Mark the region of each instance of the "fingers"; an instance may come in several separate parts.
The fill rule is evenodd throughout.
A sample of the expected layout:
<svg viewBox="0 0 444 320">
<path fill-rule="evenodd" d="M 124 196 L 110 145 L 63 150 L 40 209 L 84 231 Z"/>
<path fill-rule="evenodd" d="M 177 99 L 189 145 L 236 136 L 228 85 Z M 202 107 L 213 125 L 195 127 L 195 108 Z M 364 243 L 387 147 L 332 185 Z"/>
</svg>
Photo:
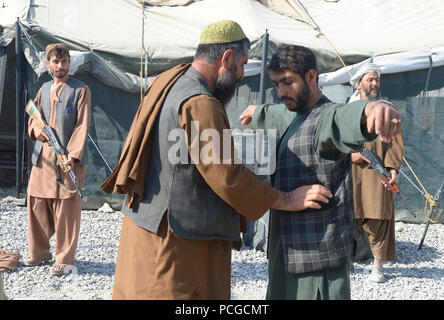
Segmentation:
<svg viewBox="0 0 444 320">
<path fill-rule="evenodd" d="M 382 180 L 381 178 L 381 181 L 384 186 L 387 190 L 388 191 L 392 191 L 393 189 L 393 187 L 392 182 L 389 181 L 392 181 L 387 178 L 383 178 Z"/>
<path fill-rule="evenodd" d="M 351 155 L 351 159 L 353 163 L 357 164 L 361 164 L 362 162 L 362 155 L 359 153 L 352 153 Z"/>
<path fill-rule="evenodd" d="M 395 134 L 394 134 L 395 136 L 399 134 L 401 134 L 402 122 L 401 118 L 398 118 L 397 124 L 396 127 Z"/>
<path fill-rule="evenodd" d="M 361 159 L 367 162 L 368 163 L 372 162 L 367 158 L 361 154 Z"/>
<path fill-rule="evenodd" d="M 44 131 L 39 128 L 35 128 L 34 131 L 35 129 L 35 135 L 37 140 L 44 142 L 48 140 L 48 136 L 46 135 Z"/>
<path fill-rule="evenodd" d="M 401 118 L 398 118 L 394 117 L 392 118 L 391 119 L 391 128 L 393 132 L 393 135 L 391 136 L 395 136 L 401 133 L 401 129 L 400 131 L 402 125 L 401 124 L 402 121 Z"/>
<path fill-rule="evenodd" d="M 254 105 L 249 105 L 240 116 L 239 119 L 240 121 L 241 119 L 241 123 L 244 127 L 244 125 L 248 125 L 251 123 L 254 112 L 256 108 L 256 106 Z"/>
<path fill-rule="evenodd" d="M 390 180 L 389 181 L 390 184 L 392 184 L 396 182 L 397 176 L 397 171 L 395 170 L 390 170 L 391 176 Z"/>
<path fill-rule="evenodd" d="M 249 118 L 243 117 L 245 118 L 240 117 L 242 127 L 243 126 L 245 126 L 250 124 L 251 122 L 251 118 Z"/>
<path fill-rule="evenodd" d="M 317 209 L 321 208 L 320 203 L 328 203 L 332 195 L 330 191 L 322 185 L 317 184 L 315 185 L 308 185 L 300 187 L 289 192 L 280 193 L 279 197 L 272 207 L 276 209 L 288 211 L 300 211 L 308 208 L 312 208 Z"/>
<path fill-rule="evenodd" d="M 70 170 L 68 169 L 74 168 L 74 158 L 67 156 L 65 160 L 60 164 L 61 168 L 66 172 Z"/>
<path fill-rule="evenodd" d="M 367 161 L 365 162 L 370 163 L 370 160 L 368 159 L 360 153 L 351 153 L 352 161 L 355 164 L 360 164 L 364 162 L 362 161 Z"/>
<path fill-rule="evenodd" d="M 321 207 L 320 203 L 328 203 L 332 195 L 330 191 L 325 187 L 316 183 L 315 185 L 310 185 L 301 187 L 295 190 L 301 191 L 303 194 L 303 206 L 302 210 L 309 208 L 316 209 L 320 209 Z"/>
<path fill-rule="evenodd" d="M 322 206 L 318 203 L 313 201 L 307 201 L 305 204 L 306 208 L 316 209 L 320 209 L 321 207 Z"/>
<path fill-rule="evenodd" d="M 372 121 L 372 125 L 374 128 L 374 132 L 380 136 L 381 141 L 385 142 L 389 142 L 387 140 L 388 131 L 390 126 L 390 110 L 389 110 L 387 105 L 378 103 L 373 107 L 371 121 Z"/>
<path fill-rule="evenodd" d="M 396 135 L 400 133 L 401 127 L 401 118 L 399 112 L 394 108 L 387 102 L 379 102 L 374 104 L 370 113 L 367 117 L 367 128 L 369 133 L 374 132 L 380 136 L 381 141 L 388 143 Z"/>
<path fill-rule="evenodd" d="M 401 122 L 400 118 L 398 118 L 396 114 L 391 114 L 390 117 L 389 129 L 388 132 L 387 137 L 393 137 L 400 133 L 399 130 L 401 126 Z"/>
<path fill-rule="evenodd" d="M 241 120 L 241 124 L 244 125 L 242 126 L 250 124 L 252 120 L 252 117 L 247 113 L 245 112 L 248 110 L 245 111 L 240 115 L 239 120 Z"/>
<path fill-rule="evenodd" d="M 332 196 L 331 192 L 325 187 L 321 185 L 318 184 L 314 185 L 308 186 L 306 200 L 311 201 L 317 201 L 327 203 L 329 202 L 329 200 Z"/>
</svg>

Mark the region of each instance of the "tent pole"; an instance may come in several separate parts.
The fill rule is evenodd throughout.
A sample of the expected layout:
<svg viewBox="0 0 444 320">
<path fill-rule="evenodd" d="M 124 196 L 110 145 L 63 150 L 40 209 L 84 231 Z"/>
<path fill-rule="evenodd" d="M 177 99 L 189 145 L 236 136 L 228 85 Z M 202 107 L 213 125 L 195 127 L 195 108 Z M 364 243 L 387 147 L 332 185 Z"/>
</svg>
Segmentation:
<svg viewBox="0 0 444 320">
<path fill-rule="evenodd" d="M 265 102 L 265 78 L 266 66 L 268 54 L 268 42 L 269 36 L 267 28 L 263 37 L 263 49 L 262 62 L 262 66 L 260 78 L 260 97 L 259 104 L 264 104 Z"/>
<path fill-rule="evenodd" d="M 432 70 L 433 68 L 433 64 L 432 55 L 429 55 L 429 59 L 430 65 L 428 70 L 426 82 L 424 90 L 426 94 L 427 94 L 427 93 L 429 86 L 430 79 Z"/>
<path fill-rule="evenodd" d="M 111 173 L 113 172 L 113 171 L 109 165 L 105 158 L 96 144 L 91 136 L 89 132 L 88 133 L 88 137 L 93 144 L 97 151 L 100 156 L 104 162 Z"/>
<path fill-rule="evenodd" d="M 19 19 L 17 16 L 15 39 L 15 55 L 16 61 L 15 65 L 16 87 L 16 176 L 17 198 L 21 198 L 22 196 L 22 148 L 23 147 L 22 134 L 23 106 L 22 107 L 23 99 L 22 65 L 21 54 L 22 56 L 21 35 L 21 29 Z"/>
<path fill-rule="evenodd" d="M 268 41 L 269 37 L 268 30 L 266 29 L 262 40 L 263 40 L 262 44 L 263 46 L 262 61 L 260 79 L 259 99 L 258 104 L 265 104 L 265 78 L 266 68 L 268 53 Z M 245 244 L 253 247 L 253 243 L 255 224 L 259 223 L 258 221 L 254 222 L 248 220 L 247 228 L 247 232 L 244 238 Z M 256 135 L 255 140 L 258 139 Z M 243 142 L 242 145 L 246 145 Z M 254 151 L 256 151 L 257 146 Z M 257 162 L 256 165 L 257 167 Z"/>
</svg>

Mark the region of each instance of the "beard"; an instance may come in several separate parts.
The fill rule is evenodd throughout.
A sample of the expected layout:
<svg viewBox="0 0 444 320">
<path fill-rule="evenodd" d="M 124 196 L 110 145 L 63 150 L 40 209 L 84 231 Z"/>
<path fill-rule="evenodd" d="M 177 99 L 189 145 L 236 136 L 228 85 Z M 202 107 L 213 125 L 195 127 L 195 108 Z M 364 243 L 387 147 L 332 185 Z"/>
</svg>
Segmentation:
<svg viewBox="0 0 444 320">
<path fill-rule="evenodd" d="M 296 98 L 294 98 L 287 96 L 282 97 L 281 100 L 293 101 L 295 105 L 294 106 L 290 106 L 288 105 L 284 102 L 289 110 L 293 112 L 300 112 L 304 111 L 308 104 L 309 99 L 311 95 L 311 90 L 304 78 L 304 85 L 301 90 L 297 95 Z"/>
<path fill-rule="evenodd" d="M 379 99 L 380 97 L 380 92 L 378 87 L 374 86 L 370 87 L 369 90 L 366 90 L 364 87 L 363 90 L 364 96 L 366 97 L 368 101 L 375 101 Z M 375 89 L 377 90 L 376 93 L 372 93 L 372 89 L 373 90 Z"/>
<path fill-rule="evenodd" d="M 54 72 L 53 73 L 54 77 L 59 78 L 63 78 L 67 75 L 67 71 L 65 70 L 59 69 L 61 70 L 58 70 Z"/>
<path fill-rule="evenodd" d="M 236 65 L 234 63 L 231 68 L 216 80 L 215 87 L 216 87 L 214 95 L 224 106 L 229 102 L 234 95 L 236 87 L 238 80 L 236 69 Z"/>
</svg>

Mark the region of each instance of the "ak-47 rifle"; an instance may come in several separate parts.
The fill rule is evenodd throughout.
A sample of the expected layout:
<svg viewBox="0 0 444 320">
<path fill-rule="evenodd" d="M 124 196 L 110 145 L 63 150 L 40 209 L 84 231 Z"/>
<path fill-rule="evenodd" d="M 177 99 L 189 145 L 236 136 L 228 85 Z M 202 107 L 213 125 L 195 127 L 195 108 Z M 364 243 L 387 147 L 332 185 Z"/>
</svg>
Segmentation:
<svg viewBox="0 0 444 320">
<path fill-rule="evenodd" d="M 362 155 L 370 161 L 367 166 L 370 168 L 374 169 L 381 179 L 385 181 L 389 189 L 393 194 L 398 195 L 399 198 L 408 210 L 411 215 L 416 218 L 416 215 L 412 209 L 408 205 L 406 199 L 400 190 L 399 186 L 395 183 L 390 184 L 388 181 L 391 177 L 391 173 L 384 167 L 382 163 L 379 159 L 370 149 L 364 148 L 361 152 Z"/>
<path fill-rule="evenodd" d="M 80 198 L 83 198 L 80 188 L 79 188 L 76 175 L 73 169 L 70 165 L 65 165 L 68 159 L 66 149 L 61 143 L 55 130 L 47 124 L 42 115 L 32 100 L 30 100 L 27 105 L 25 110 L 29 115 L 44 132 L 47 135 L 48 139 L 46 142 L 51 146 L 58 161 L 62 166 L 64 172 L 68 173 L 76 189 L 79 194 Z"/>
</svg>

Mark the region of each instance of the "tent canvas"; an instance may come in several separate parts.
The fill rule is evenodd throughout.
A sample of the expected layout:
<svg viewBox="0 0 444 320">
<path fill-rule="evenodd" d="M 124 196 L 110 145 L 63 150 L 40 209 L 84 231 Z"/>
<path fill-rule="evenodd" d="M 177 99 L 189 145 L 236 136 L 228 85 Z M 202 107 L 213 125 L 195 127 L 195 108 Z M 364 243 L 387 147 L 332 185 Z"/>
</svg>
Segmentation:
<svg viewBox="0 0 444 320">
<path fill-rule="evenodd" d="M 260 0 L 145 1 L 144 9 L 137 0 L 78 1 L 58 0 L 0 0 L 1 47 L 8 52 L 7 64 L 13 63 L 14 25 L 18 16 L 23 32 L 21 39 L 25 60 L 24 74 L 27 99 L 34 97 L 42 83 L 50 79 L 44 64 L 44 48 L 48 43 L 62 41 L 68 43 L 72 50 L 72 66 L 69 73 L 90 85 L 92 93 L 92 117 L 90 134 L 112 168 L 116 165 L 123 143 L 140 100 L 141 87 L 146 88 L 156 74 L 179 63 L 191 61 L 203 26 L 216 20 L 233 19 L 241 24 L 252 43 L 249 62 L 246 69 L 246 77 L 238 87 L 236 94 L 226 108 L 232 127 L 240 128 L 238 116 L 248 104 L 259 103 L 259 74 L 261 70 L 263 35 L 267 29 L 270 36 L 268 57 L 280 43 L 304 45 L 314 50 L 318 58 L 320 85 L 327 96 L 338 102 L 344 101 L 353 92 L 347 81 L 361 64 L 370 60 L 379 64 L 382 70 L 382 93 L 395 102 L 403 115 L 406 156 L 430 193 L 434 194 L 439 188 L 444 172 L 440 154 L 444 148 L 443 130 L 439 128 L 443 118 L 443 91 L 444 41 L 442 37 L 444 6 L 443 1 L 432 0 L 425 3 L 412 0 L 400 1 L 296 1 Z M 85 183 L 85 193 L 89 200 L 105 196 L 98 186 L 110 174 L 91 141 L 88 141 L 88 151 L 91 155 Z M 12 126 L 15 122 L 13 107 L 15 103 L 14 76 L 7 73 L 1 87 L 5 89 L 0 111 L 0 123 Z M 408 197 L 410 206 L 423 210 L 424 198 L 405 177 L 400 177 L 400 185 Z M 265 102 L 278 102 L 277 95 L 267 77 Z M 397 204 L 397 216 L 409 220 L 401 205 Z M 290 2 L 303 11 L 286 10 L 285 5 Z M 120 202 L 121 196 L 113 195 L 116 207 Z M 8 133 L 14 135 L 14 128 L 10 128 Z M 412 179 L 412 175 L 406 170 L 408 177 Z M 85 204 L 91 208 L 97 204 Z"/>
</svg>

